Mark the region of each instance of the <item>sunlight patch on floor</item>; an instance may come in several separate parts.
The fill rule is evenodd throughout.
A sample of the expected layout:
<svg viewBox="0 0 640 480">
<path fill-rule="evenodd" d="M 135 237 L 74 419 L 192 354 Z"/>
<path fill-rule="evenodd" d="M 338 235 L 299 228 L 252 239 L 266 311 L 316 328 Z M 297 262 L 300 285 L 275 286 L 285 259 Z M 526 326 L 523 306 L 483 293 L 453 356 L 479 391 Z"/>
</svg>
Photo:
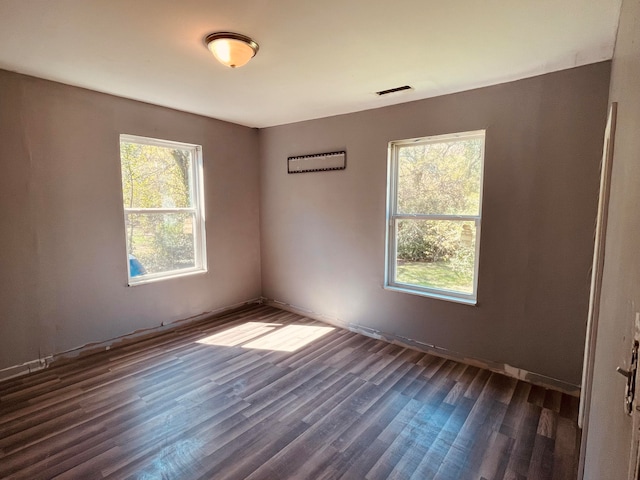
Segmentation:
<svg viewBox="0 0 640 480">
<path fill-rule="evenodd" d="M 197 343 L 218 346 L 243 346 L 241 348 L 280 351 L 293 352 L 309 344 L 334 330 L 334 327 L 305 325 L 289 325 L 285 326 L 281 324 L 254 322 L 247 323 L 228 329 L 216 334 L 197 340 Z"/>
<path fill-rule="evenodd" d="M 333 327 L 298 325 L 288 325 L 265 336 L 257 339 L 241 346 L 244 348 L 251 348 L 267 350 L 274 350 L 291 352 L 295 351 L 334 330 Z"/>
<path fill-rule="evenodd" d="M 225 330 L 221 332 L 204 338 L 197 341 L 197 343 L 221 346 L 236 346 L 272 331 L 276 328 L 282 326 L 282 324 L 273 323 L 251 322 L 250 322 Z"/>
</svg>

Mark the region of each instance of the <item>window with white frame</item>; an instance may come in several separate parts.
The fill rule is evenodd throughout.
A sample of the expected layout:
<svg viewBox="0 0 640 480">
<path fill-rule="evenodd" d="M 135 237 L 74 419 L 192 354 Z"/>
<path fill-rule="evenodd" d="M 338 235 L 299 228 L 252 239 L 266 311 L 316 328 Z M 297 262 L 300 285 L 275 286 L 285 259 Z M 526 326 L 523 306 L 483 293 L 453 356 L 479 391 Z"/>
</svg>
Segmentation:
<svg viewBox="0 0 640 480">
<path fill-rule="evenodd" d="M 122 134 L 120 138 L 120 148 L 123 200 L 126 234 L 128 275 L 129 285 L 133 285 L 207 271 L 206 257 L 202 167 L 202 148 L 196 145 Z"/>
<path fill-rule="evenodd" d="M 476 304 L 480 237 L 485 130 L 389 142 L 387 214 L 387 246 L 385 284 L 386 288 L 471 304 Z"/>
</svg>

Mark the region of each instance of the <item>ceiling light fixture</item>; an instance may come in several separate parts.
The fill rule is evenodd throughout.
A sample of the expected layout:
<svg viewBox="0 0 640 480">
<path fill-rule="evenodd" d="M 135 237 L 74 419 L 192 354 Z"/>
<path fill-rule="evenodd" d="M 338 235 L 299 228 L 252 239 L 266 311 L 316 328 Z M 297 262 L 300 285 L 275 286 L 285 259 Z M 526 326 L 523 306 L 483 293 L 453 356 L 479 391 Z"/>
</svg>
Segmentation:
<svg viewBox="0 0 640 480">
<path fill-rule="evenodd" d="M 240 67 L 246 64 L 257 52 L 259 48 L 258 44 L 249 37 L 241 34 L 229 32 L 216 32 L 206 36 L 204 40 L 207 47 L 216 58 L 219 61 L 224 65 L 233 68 Z"/>
</svg>

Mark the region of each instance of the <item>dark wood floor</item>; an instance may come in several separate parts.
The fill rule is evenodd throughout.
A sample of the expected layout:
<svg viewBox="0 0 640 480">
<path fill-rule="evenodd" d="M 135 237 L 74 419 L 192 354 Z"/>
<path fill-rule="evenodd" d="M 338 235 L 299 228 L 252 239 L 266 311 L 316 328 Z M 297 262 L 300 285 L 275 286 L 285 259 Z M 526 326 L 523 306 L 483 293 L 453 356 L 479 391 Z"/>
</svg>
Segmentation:
<svg viewBox="0 0 640 480">
<path fill-rule="evenodd" d="M 578 452 L 577 399 L 480 369 L 374 340 L 266 306 L 254 306 L 209 322 L 169 332 L 151 339 L 86 357 L 27 376 L 0 383 L 0 477 L 20 479 L 270 479 L 487 479 L 574 479 Z"/>
</svg>

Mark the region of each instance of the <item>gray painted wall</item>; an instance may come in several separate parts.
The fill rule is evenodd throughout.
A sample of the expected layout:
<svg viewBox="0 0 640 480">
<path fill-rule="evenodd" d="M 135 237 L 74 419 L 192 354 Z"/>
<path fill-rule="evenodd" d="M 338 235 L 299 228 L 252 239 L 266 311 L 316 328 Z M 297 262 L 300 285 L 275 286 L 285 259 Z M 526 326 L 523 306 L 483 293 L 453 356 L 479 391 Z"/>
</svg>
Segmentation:
<svg viewBox="0 0 640 480">
<path fill-rule="evenodd" d="M 0 369 L 51 354 L 246 301 L 261 295 L 338 319 L 427 343 L 473 358 L 504 363 L 574 384 L 579 384 L 586 313 L 603 128 L 605 119 L 610 66 L 607 62 L 497 86 L 375 110 L 266 129 L 259 132 L 245 127 L 11 73 L 0 71 L 0 160 L 8 173 L 0 177 L 0 270 Z M 383 290 L 386 166 L 387 143 L 391 140 L 487 128 L 484 209 L 477 308 Z M 204 152 L 209 270 L 208 274 L 127 288 L 124 230 L 120 191 L 118 136 L 120 132 L 201 144 Z M 286 175 L 286 156 L 337 150 L 347 149 L 348 163 L 346 171 L 296 175 Z"/>
<path fill-rule="evenodd" d="M 133 331 L 219 309 L 260 296 L 258 133 L 253 129 L 8 72 L 0 71 L 0 198 L 0 369 L 93 342 L 107 340 Z M 209 273 L 134 287 L 127 287 L 126 253 L 120 180 L 119 133 L 126 133 L 203 145 L 205 196 Z"/>
<path fill-rule="evenodd" d="M 640 3 L 636 0 L 623 0 L 618 34 L 612 67 L 610 100 L 618 103 L 617 128 L 615 138 L 610 200 L 599 324 L 595 357 L 594 376 L 585 463 L 585 479 L 599 480 L 604 479 L 616 480 L 626 479 L 630 449 L 631 421 L 623 412 L 623 400 L 625 389 L 625 379 L 614 372 L 617 365 L 628 367 L 633 333 L 632 328 L 636 312 L 640 311 L 640 20 Z"/>
<path fill-rule="evenodd" d="M 427 343 L 474 358 L 507 364 L 576 385 L 580 383 L 599 180 L 599 167 L 606 114 L 610 64 L 606 62 L 506 84 L 374 110 L 264 129 L 260 131 L 261 185 L 261 247 L 263 295 L 332 318 Z M 486 128 L 485 180 L 478 299 L 476 307 L 383 290 L 387 144 L 394 140 Z M 287 175 L 287 156 L 347 150 L 347 169 L 343 171 Z"/>
</svg>

